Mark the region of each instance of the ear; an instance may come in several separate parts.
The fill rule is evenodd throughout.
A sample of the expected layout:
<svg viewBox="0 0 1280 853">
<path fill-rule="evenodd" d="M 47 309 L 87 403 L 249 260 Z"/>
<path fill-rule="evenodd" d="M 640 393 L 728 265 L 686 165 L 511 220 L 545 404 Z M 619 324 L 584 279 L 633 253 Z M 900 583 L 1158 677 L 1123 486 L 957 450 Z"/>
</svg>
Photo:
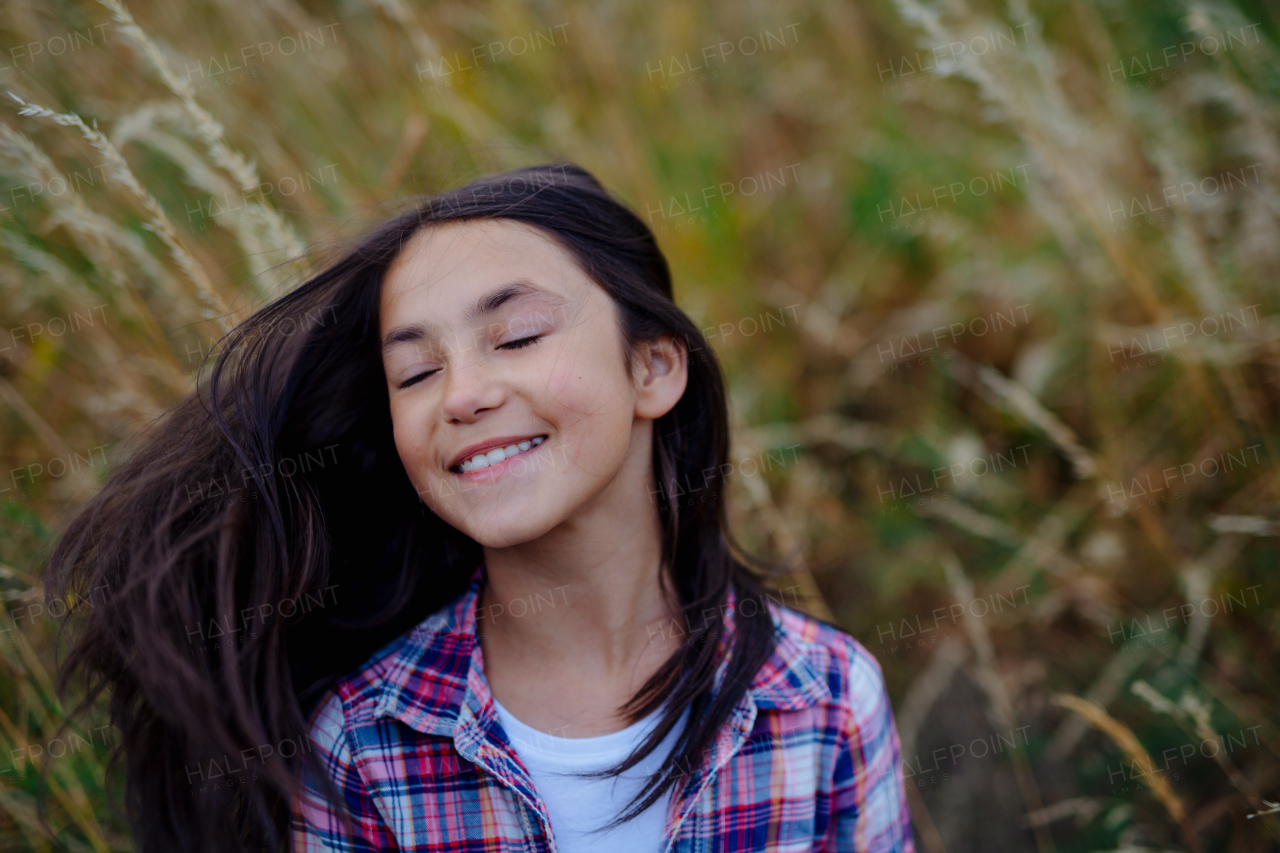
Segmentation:
<svg viewBox="0 0 1280 853">
<path fill-rule="evenodd" d="M 671 335 L 664 335 L 640 345 L 637 361 L 638 369 L 634 371 L 636 395 L 635 417 L 657 419 L 672 409 L 684 394 L 688 378 L 688 352 L 680 340 Z"/>
</svg>

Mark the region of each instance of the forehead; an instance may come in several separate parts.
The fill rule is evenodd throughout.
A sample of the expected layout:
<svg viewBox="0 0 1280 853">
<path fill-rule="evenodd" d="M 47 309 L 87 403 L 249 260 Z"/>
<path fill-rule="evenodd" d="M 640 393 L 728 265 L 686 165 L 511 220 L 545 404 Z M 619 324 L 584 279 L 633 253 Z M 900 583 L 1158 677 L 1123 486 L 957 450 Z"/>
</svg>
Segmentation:
<svg viewBox="0 0 1280 853">
<path fill-rule="evenodd" d="M 544 288 L 566 292 L 567 288 L 554 286 L 566 279 L 565 272 L 576 273 L 572 278 L 585 280 L 571 255 L 549 236 L 535 227 L 511 220 L 493 219 L 453 222 L 423 227 L 412 235 L 388 268 L 382 290 L 383 313 L 408 297 L 448 301 L 474 294 L 480 288 L 517 279 L 533 279 Z"/>
</svg>

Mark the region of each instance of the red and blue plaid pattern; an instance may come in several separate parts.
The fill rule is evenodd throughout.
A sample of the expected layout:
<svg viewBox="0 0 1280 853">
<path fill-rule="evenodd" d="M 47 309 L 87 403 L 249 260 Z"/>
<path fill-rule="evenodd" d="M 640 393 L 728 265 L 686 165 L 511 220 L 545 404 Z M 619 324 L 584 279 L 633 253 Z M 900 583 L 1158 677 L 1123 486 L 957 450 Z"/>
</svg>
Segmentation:
<svg viewBox="0 0 1280 853">
<path fill-rule="evenodd" d="M 315 753 L 345 799 L 352 823 L 348 834 L 315 778 L 306 776 L 292 810 L 292 848 L 297 851 L 406 851 L 440 853 L 555 853 L 547 809 L 500 724 L 483 673 L 481 646 L 476 640 L 476 609 L 486 569 L 481 562 L 466 593 L 375 655 L 363 669 L 345 677 L 315 710 L 311 733 Z M 899 743 L 880 667 L 853 637 L 769 599 L 766 603 L 780 635 L 775 653 L 760 670 L 686 787 L 670 799 L 663 853 L 793 853 L 914 852 L 901 769 Z M 731 632 L 738 609 L 732 591 L 722 614 Z M 714 688 L 721 687 L 728 663 L 722 653 Z"/>
</svg>

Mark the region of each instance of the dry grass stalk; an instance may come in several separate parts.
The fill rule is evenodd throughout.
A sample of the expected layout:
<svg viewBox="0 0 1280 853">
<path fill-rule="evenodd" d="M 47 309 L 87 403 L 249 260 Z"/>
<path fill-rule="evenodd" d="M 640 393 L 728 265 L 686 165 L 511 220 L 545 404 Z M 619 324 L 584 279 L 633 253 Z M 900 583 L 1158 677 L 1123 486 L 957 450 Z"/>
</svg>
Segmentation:
<svg viewBox="0 0 1280 853">
<path fill-rule="evenodd" d="M 1104 709 L 1119 692 L 1129 677 L 1148 657 L 1149 648 L 1138 642 L 1130 642 L 1125 645 L 1104 668 L 1101 674 L 1085 694 L 1084 699 Z M 1069 716 L 1061 722 L 1055 731 L 1046 753 L 1051 760 L 1064 761 L 1087 730 L 1086 718 L 1079 716 Z"/>
<path fill-rule="evenodd" d="M 170 250 L 171 255 L 195 285 L 200 298 L 205 305 L 205 318 L 218 318 L 226 332 L 235 324 L 226 318 L 235 316 L 216 292 L 204 271 L 183 244 L 167 215 L 155 197 L 139 183 L 126 162 L 112 143 L 96 129 L 88 127 L 79 116 L 73 113 L 58 113 L 39 105 L 27 102 L 11 92 L 9 96 L 24 106 L 18 114 L 49 118 L 59 125 L 76 127 L 87 140 L 105 157 L 112 168 L 112 174 L 125 185 L 152 217 L 146 228 L 157 234 Z"/>
<path fill-rule="evenodd" d="M 165 85 L 178 97 L 184 109 L 193 121 L 199 138 L 208 146 L 210 159 L 231 174 L 239 187 L 260 192 L 261 183 L 255 164 L 227 145 L 222 125 L 195 101 L 194 93 L 188 80 L 174 73 L 158 47 L 136 23 L 120 0 L 98 0 L 108 8 L 119 25 L 116 29 L 135 46 L 157 71 Z M 251 202 L 253 218 L 262 223 L 267 232 L 269 243 L 305 267 L 305 246 L 281 215 L 267 204 L 264 197 L 262 202 Z"/>
<path fill-rule="evenodd" d="M 1209 596 L 1212 584 L 1217 575 L 1239 555 L 1248 540 L 1244 535 L 1237 533 L 1227 533 L 1219 537 L 1199 559 L 1190 562 L 1178 573 L 1187 602 L 1202 601 Z M 1191 623 L 1180 651 L 1177 665 L 1183 669 L 1190 670 L 1199 658 L 1208 635 L 1210 617 L 1203 613 L 1202 608 L 1195 608 L 1191 616 Z"/>
<path fill-rule="evenodd" d="M 990 708 L 1000 728 L 1014 729 L 1016 716 L 1007 688 L 997 669 L 994 647 L 984 624 L 968 607 L 964 609 L 964 626 L 975 654 L 979 682 L 988 698 Z M 1028 814 L 1039 812 L 1044 807 L 1039 790 L 1024 750 L 1016 745 L 1009 751 L 1015 775 Z M 944 547 L 940 558 L 956 601 L 971 601 L 975 598 L 973 586 L 955 555 Z M 1055 849 L 1051 835 L 1044 825 L 1035 824 L 1031 826 L 1040 853 L 1050 853 Z"/>
<path fill-rule="evenodd" d="M 762 476 L 744 476 L 735 477 L 736 482 L 742 485 L 762 518 L 784 560 L 790 560 L 793 567 L 790 573 L 800 584 L 804 609 L 823 620 L 834 621 L 834 617 L 814 579 L 803 554 L 803 547 L 796 539 L 777 508 L 768 485 Z"/>
<path fill-rule="evenodd" d="M 1086 699 L 1066 694 L 1055 694 L 1050 701 L 1073 711 L 1110 737 L 1132 761 L 1146 767 L 1153 767 L 1150 756 L 1139 740 L 1128 727 L 1111 716 L 1102 708 Z M 1164 778 L 1154 773 L 1147 773 L 1139 776 L 1179 825 L 1189 846 L 1197 853 L 1201 851 L 1199 840 L 1189 822 L 1184 806 L 1172 788 Z"/>
<path fill-rule="evenodd" d="M 736 527 L 761 531 L 775 551 L 802 550 L 838 567 L 830 603 L 857 636 L 875 636 L 874 617 L 952 595 L 932 569 L 937 540 L 959 538 L 983 588 L 1047 582 L 1042 599 L 985 625 L 1016 625 L 1019 639 L 977 665 L 987 706 L 1013 694 L 1011 672 L 1047 662 L 1058 680 L 1084 678 L 1076 692 L 1104 709 L 1141 663 L 1189 681 L 1235 716 L 1261 722 L 1259 766 L 1275 766 L 1280 734 L 1266 719 L 1274 666 L 1254 638 L 1268 635 L 1265 607 L 1188 634 L 1196 649 L 1115 650 L 1093 608 L 1157 612 L 1177 574 L 1218 532 L 1273 536 L 1280 483 L 1271 465 L 1238 473 L 1251 484 L 1194 478 L 1168 506 L 1117 508 L 1096 487 L 1218 451 L 1275 409 L 1267 372 L 1280 355 L 1277 304 L 1265 285 L 1280 267 L 1279 118 L 1264 70 L 1276 64 L 1268 40 L 1219 58 L 1191 57 L 1182 79 L 1117 95 L 1106 68 L 1171 32 L 1197 39 L 1250 23 L 1220 16 L 1223 5 L 1197 4 L 1183 23 L 1126 0 L 1123 28 L 1085 3 L 1036 7 L 1055 17 L 1043 33 L 1023 2 L 1005 3 L 1000 23 L 956 3 L 914 3 L 935 17 L 915 28 L 849 4 L 809 4 L 793 19 L 727 1 L 676 13 L 611 4 L 462 7 L 445 5 L 429 18 L 400 0 L 366 0 L 311 20 L 290 0 L 252 7 L 229 0 L 206 9 L 208 26 L 183 29 L 157 9 L 123 36 L 142 59 L 140 74 L 109 48 L 22 63 L 36 91 L 71 91 L 76 103 L 109 104 L 112 142 L 165 205 L 191 185 L 219 194 L 254 170 L 269 179 L 308 162 L 341 162 L 345 180 L 309 207 L 339 223 L 382 209 L 408 169 L 414 187 L 448 185 L 466 174 L 558 155 L 584 163 L 643 212 L 667 198 L 799 162 L 800 183 L 768 194 L 719 200 L 701 224 L 648 215 L 674 271 L 680 303 L 710 323 L 737 320 L 764 304 L 800 307 L 799 326 L 722 349 L 737 409 L 766 423 L 737 431 L 748 448 L 806 444 L 809 465 L 790 467 L 763 504 L 747 484 L 731 502 Z M 99 288 L 120 304 L 121 320 L 76 340 L 21 344 L 10 382 L 70 444 L 100 429 L 114 442 L 173 401 L 178 383 L 149 381 L 170 372 L 164 335 L 129 321 L 128 298 L 169 327 L 200 314 L 200 298 L 144 233 L 119 226 L 133 210 L 94 213 L 75 195 L 34 197 L 51 215 L 0 233 L 0 291 L 14 323 L 42 321 Z M 946 453 L 951 439 L 977 435 L 987 448 L 1042 432 L 1026 470 L 956 485 L 948 510 L 927 515 L 878 503 L 875 488 Z M 1026 302 L 1032 319 L 1005 339 L 963 337 L 953 348 L 1025 391 L 1025 399 L 971 370 L 956 383 L 934 365 L 887 370 L 879 351 L 891 330 L 907 332 Z M 1115 233 L 1103 205 L 1238 162 L 1262 163 L 1261 180 L 1245 191 L 1182 207 L 1176 223 Z M 307 56 L 256 65 L 270 78 L 218 91 L 218 74 L 156 81 L 154 59 L 236 56 L 236 47 L 333 21 L 344 37 Z M 980 87 L 947 80 L 885 97 L 874 89 L 886 61 L 896 74 L 919 31 L 928 50 L 1028 22 L 1028 39 L 956 69 Z M 878 210 L 889 198 L 1029 160 L 1029 180 L 1005 194 L 939 208 L 939 220 L 921 229 L 877 229 Z M 1177 364 L 1119 372 L 1107 352 L 1207 310 L 1262 302 L 1262 320 L 1235 335 L 1176 346 Z M 775 28 L 800 19 L 800 44 L 716 65 L 721 79 L 669 90 L 645 67 L 717 40 Z M 261 258 L 278 248 L 266 219 L 218 215 L 207 239 L 182 236 L 226 301 L 233 300 L 217 265 L 266 275 Z M 43 646 L 31 657 L 7 648 L 0 697 L 24 741 L 37 742 L 58 716 L 40 709 Z M 571 40 L 537 56 L 486 58 L 471 75 L 414 76 L 413 65 L 568 21 Z M 916 734 L 954 667 L 914 652 L 883 661 L 890 685 L 911 684 L 898 724 Z M 62 849 L 62 842 L 23 828 L 32 790 L 0 789 L 0 849 Z M 1013 756 L 1020 795 L 982 797 L 992 816 L 1024 811 L 1044 825 L 1068 809 L 1062 803 L 1029 810 L 1024 756 Z M 971 800 L 959 788 L 911 793 L 917 815 L 928 797 L 945 843 Z M 27 581 L 5 580 L 0 596 L 17 608 L 39 575 L 36 534 L 2 557 L 27 570 Z M 1259 820 L 1213 825 L 1188 788 L 1184 809 L 1239 849 L 1254 849 Z M 121 103 L 120 75 L 136 90 L 187 88 L 213 125 L 180 101 Z M 1144 815 L 1123 805 L 1089 829 L 1121 846 Z M 45 42 L 53 31 L 18 4 L 0 15 L 24 43 Z M 1089 724 L 1078 714 L 1064 714 L 1046 760 L 1068 753 Z M 17 465 L 44 451 L 38 431 L 10 413 L 23 434 L 5 447 Z M 1255 541 L 1222 574 L 1252 584 L 1266 540 Z M 18 151 L 16 175 L 50 184 L 57 168 Z M 1078 452 L 1064 475 L 1054 458 L 1063 436 L 1099 468 L 1082 480 Z M 60 801 L 51 804 L 68 849 L 91 849 Z M 1085 546 L 1102 533 L 1117 539 L 1116 558 L 1094 563 Z M 32 496 L 33 512 L 52 519 L 58 482 Z M 429 116 L 433 133 L 420 137 L 415 115 Z M 1021 716 L 1038 725 L 1034 692 Z M 1222 779 L 1213 800 L 1238 799 Z M 107 799 L 85 773 L 92 801 Z"/>
<path fill-rule="evenodd" d="M 1245 777 L 1227 753 L 1225 741 L 1212 725 L 1210 707 L 1188 689 L 1176 704 L 1166 698 L 1145 681 L 1138 679 L 1131 687 L 1131 691 L 1145 701 L 1157 712 L 1167 714 L 1190 736 L 1200 738 L 1202 743 L 1212 742 L 1222 745 L 1211 756 L 1238 791 L 1263 815 L 1267 803 L 1256 786 Z"/>
<path fill-rule="evenodd" d="M 1014 54 L 991 56 L 983 63 L 972 53 L 961 54 L 954 63 L 954 71 L 976 83 L 985 99 L 1000 105 L 1031 151 L 1044 163 L 1117 269 L 1152 319 L 1164 323 L 1170 314 L 1157 294 L 1150 273 L 1151 265 L 1136 255 L 1137 247 L 1123 242 L 1105 224 L 1094 200 L 1111 196 L 1107 188 L 1123 182 L 1109 179 L 1097 153 L 1118 148 L 1103 136 L 1105 126 L 1076 113 L 1059 85 L 1059 64 L 1042 39 L 1038 21 L 1024 0 L 1009 0 L 1011 17 L 1028 24 L 1025 60 L 1020 66 Z M 992 25 L 975 17 L 963 0 L 954 0 L 946 5 L 958 22 L 949 28 L 940 12 L 916 0 L 894 0 L 903 17 L 924 29 L 935 43 L 963 42 L 964 35 L 988 32 Z M 1186 361 L 1181 365 L 1194 391 L 1220 429 L 1234 440 L 1240 437 L 1238 431 L 1210 389 L 1202 367 Z"/>
<path fill-rule="evenodd" d="M 931 656 L 929 663 L 913 681 L 895 715 L 903 755 L 915 755 L 917 735 L 929 712 L 951 683 L 955 674 L 968 658 L 968 647 L 961 641 L 953 637 L 948 637 Z"/>
</svg>

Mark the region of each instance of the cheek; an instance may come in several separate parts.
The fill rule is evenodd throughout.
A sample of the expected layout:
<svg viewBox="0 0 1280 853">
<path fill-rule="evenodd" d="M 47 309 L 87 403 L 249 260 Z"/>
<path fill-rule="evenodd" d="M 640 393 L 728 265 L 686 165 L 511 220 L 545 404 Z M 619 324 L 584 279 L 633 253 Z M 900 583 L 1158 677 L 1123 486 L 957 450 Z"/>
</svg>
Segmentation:
<svg viewBox="0 0 1280 853">
<path fill-rule="evenodd" d="M 625 455 L 630 439 L 634 408 L 624 374 L 601 359 L 593 365 L 588 361 L 555 364 L 548 377 L 549 400 L 555 411 L 555 417 L 567 439 L 567 453 L 583 467 L 592 470 L 618 462 Z"/>
<path fill-rule="evenodd" d="M 580 357 L 573 359 L 559 359 L 548 365 L 546 387 L 550 404 L 556 409 L 565 427 L 580 422 L 602 423 L 619 415 L 629 402 L 624 376 L 599 358 Z"/>
<path fill-rule="evenodd" d="M 395 446 L 406 468 L 411 474 L 414 468 L 422 463 L 426 449 L 425 433 L 420 426 L 422 422 L 418 417 L 412 406 L 393 403 L 390 408 Z"/>
<path fill-rule="evenodd" d="M 628 422 L 632 413 L 631 386 L 617 353 L 592 338 L 605 336 L 603 332 L 590 333 L 547 354 L 547 358 L 540 369 L 547 378 L 545 386 L 555 405 L 572 418 L 617 415 L 620 409 L 625 409 Z"/>
</svg>

